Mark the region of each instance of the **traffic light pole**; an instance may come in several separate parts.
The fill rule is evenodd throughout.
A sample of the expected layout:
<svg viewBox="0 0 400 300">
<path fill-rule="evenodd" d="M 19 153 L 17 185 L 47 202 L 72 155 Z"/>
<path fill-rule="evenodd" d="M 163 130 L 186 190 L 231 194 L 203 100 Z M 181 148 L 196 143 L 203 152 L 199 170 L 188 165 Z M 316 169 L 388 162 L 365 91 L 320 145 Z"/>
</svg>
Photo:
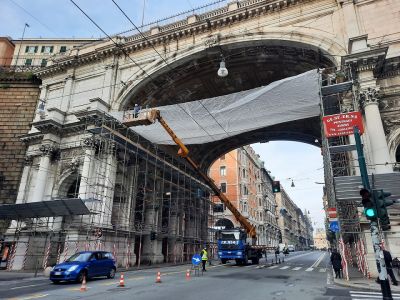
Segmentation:
<svg viewBox="0 0 400 300">
<path fill-rule="evenodd" d="M 393 300 L 389 283 L 387 276 L 387 271 L 385 263 L 384 256 L 383 252 L 380 246 L 380 238 L 378 224 L 376 220 L 371 220 L 370 223 L 371 236 L 375 255 L 377 269 L 379 273 L 379 277 L 383 299 L 388 300 Z M 362 181 L 364 188 L 370 191 L 370 187 L 364 154 L 361 141 L 359 129 L 356 125 L 354 128 L 354 133 L 359 165 Z M 373 203 L 376 203 L 375 198 Z"/>
</svg>

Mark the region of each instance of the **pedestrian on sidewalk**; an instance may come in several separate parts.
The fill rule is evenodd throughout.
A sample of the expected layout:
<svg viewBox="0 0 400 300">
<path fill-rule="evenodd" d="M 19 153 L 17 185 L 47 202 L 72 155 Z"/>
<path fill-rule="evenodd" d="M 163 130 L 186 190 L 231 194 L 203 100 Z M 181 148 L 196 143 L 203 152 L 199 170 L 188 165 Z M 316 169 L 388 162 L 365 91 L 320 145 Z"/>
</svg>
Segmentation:
<svg viewBox="0 0 400 300">
<path fill-rule="evenodd" d="M 278 258 L 279 254 L 280 250 L 279 252 L 279 247 L 277 247 L 275 251 L 275 260 L 277 265 L 278 263 Z"/>
<path fill-rule="evenodd" d="M 205 268 L 208 258 L 208 254 L 206 249 L 205 246 L 201 252 L 202 260 L 202 271 L 205 272 L 206 270 L 206 268 Z"/>
<path fill-rule="evenodd" d="M 335 278 L 341 278 L 341 269 L 342 267 L 341 263 L 342 259 L 340 253 L 338 253 L 336 249 L 332 249 L 332 253 L 330 258 L 332 266 L 335 272 Z"/>
<path fill-rule="evenodd" d="M 392 265 L 393 260 L 390 252 L 386 250 L 383 249 L 383 253 L 386 267 L 388 276 L 390 276 L 393 285 L 397 286 L 398 284 L 398 282 L 394 274 L 393 269 L 393 263 Z M 381 283 L 380 282 L 379 276 L 376 281 L 377 283 Z"/>
</svg>

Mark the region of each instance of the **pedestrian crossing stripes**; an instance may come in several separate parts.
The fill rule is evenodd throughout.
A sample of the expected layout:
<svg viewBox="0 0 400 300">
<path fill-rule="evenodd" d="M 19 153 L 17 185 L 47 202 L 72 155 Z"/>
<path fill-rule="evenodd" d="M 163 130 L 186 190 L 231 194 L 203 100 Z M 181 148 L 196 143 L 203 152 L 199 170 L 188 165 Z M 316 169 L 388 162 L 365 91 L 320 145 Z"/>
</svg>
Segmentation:
<svg viewBox="0 0 400 300">
<path fill-rule="evenodd" d="M 258 269 L 264 268 L 264 267 L 268 269 L 275 269 L 279 268 L 279 270 L 294 271 L 298 271 L 313 272 L 311 271 L 317 272 L 324 273 L 328 270 L 326 268 L 322 268 L 304 267 L 299 267 L 301 266 L 295 267 L 286 265 L 286 266 L 275 265 L 271 266 L 261 265 L 256 267 Z"/>
<path fill-rule="evenodd" d="M 351 299 L 354 300 L 367 300 L 382 299 L 382 293 L 380 292 L 362 291 L 350 291 Z M 392 293 L 392 298 L 395 299 L 400 300 L 400 294 L 398 293 Z"/>
</svg>

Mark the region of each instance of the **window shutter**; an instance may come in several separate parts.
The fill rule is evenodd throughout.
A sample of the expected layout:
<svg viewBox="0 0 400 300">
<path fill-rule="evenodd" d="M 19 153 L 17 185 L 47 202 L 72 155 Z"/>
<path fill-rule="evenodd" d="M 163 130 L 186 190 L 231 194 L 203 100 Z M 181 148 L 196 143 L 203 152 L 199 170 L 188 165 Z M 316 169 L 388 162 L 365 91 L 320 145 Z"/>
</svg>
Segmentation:
<svg viewBox="0 0 400 300">
<path fill-rule="evenodd" d="M 45 46 L 42 46 L 41 49 L 41 53 L 43 53 L 44 52 Z"/>
<path fill-rule="evenodd" d="M 29 46 L 26 46 L 25 51 L 26 54 L 29 50 Z"/>
<path fill-rule="evenodd" d="M 37 53 L 38 49 L 38 46 L 35 46 L 35 48 L 34 52 Z"/>
<path fill-rule="evenodd" d="M 51 46 L 50 49 L 50 53 L 53 53 L 54 47 L 55 46 Z"/>
</svg>

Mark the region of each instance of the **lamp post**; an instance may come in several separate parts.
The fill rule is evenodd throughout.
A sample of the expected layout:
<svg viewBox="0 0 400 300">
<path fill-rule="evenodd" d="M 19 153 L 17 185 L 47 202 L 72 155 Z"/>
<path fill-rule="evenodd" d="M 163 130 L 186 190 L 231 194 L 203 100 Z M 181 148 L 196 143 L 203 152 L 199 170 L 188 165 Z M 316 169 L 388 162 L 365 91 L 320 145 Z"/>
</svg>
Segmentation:
<svg viewBox="0 0 400 300">
<path fill-rule="evenodd" d="M 21 40 L 19 49 L 18 50 L 17 56 L 15 62 L 15 67 L 17 66 L 20 53 L 22 46 L 23 41 L 26 28 L 29 27 L 30 27 L 28 23 L 25 23 L 23 31 Z"/>
</svg>

